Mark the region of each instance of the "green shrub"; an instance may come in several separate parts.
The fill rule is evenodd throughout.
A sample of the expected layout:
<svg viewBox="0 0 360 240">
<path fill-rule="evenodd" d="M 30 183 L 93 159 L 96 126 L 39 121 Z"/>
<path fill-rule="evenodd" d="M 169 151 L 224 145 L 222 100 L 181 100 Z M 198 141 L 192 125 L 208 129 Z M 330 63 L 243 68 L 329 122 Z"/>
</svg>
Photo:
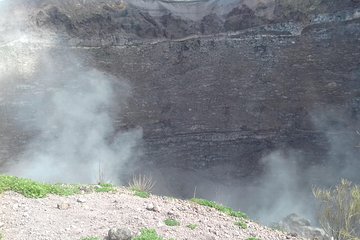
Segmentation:
<svg viewBox="0 0 360 240">
<path fill-rule="evenodd" d="M 204 199 L 194 198 L 192 198 L 191 201 L 197 203 L 201 205 L 206 206 L 213 208 L 230 216 L 241 218 L 247 218 L 247 215 L 244 213 L 240 211 L 235 211 L 232 209 L 228 207 L 218 204 L 215 202 Z"/>
<path fill-rule="evenodd" d="M 360 239 L 360 185 L 354 185 L 349 181 L 342 179 L 339 185 L 329 189 L 313 188 L 313 193 L 315 197 L 319 202 L 319 211 L 318 215 L 320 224 L 328 235 L 332 237 L 336 240 L 351 240 Z"/>
<path fill-rule="evenodd" d="M 71 185 L 49 184 L 39 183 L 29 179 L 20 178 L 12 176 L 5 176 L 1 175 L 0 178 L 0 193 L 7 191 L 13 191 L 21 194 L 29 198 L 41 198 L 45 197 L 49 194 L 52 194 L 64 196 L 72 195 L 80 192 L 80 187 Z"/>
<path fill-rule="evenodd" d="M 247 229 L 247 224 L 245 222 L 241 221 L 237 221 L 236 223 L 235 221 L 235 225 L 236 225 L 243 229 Z"/>
<path fill-rule="evenodd" d="M 258 238 L 254 237 L 250 237 L 245 240 L 261 240 Z"/>
<path fill-rule="evenodd" d="M 163 240 L 163 238 L 159 236 L 158 235 L 154 229 L 145 229 L 141 230 L 141 235 L 134 238 L 131 240 Z"/>
<path fill-rule="evenodd" d="M 197 225 L 195 224 L 190 224 L 186 226 L 192 230 L 196 229 L 197 227 Z"/>
<path fill-rule="evenodd" d="M 167 219 L 163 222 L 168 226 L 179 226 L 180 224 L 177 220 L 173 219 Z"/>
</svg>

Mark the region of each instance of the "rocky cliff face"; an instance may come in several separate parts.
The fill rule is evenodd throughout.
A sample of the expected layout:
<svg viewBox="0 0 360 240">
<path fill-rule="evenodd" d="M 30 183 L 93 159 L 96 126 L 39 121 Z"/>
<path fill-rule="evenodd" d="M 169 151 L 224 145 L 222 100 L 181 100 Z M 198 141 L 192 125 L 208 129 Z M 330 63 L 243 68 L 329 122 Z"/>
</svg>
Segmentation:
<svg viewBox="0 0 360 240">
<path fill-rule="evenodd" d="M 346 20 L 346 14 L 350 14 L 358 8 L 359 2 L 350 0 L 337 1 L 306 0 L 302 1 L 286 0 L 234 0 L 220 1 L 216 0 L 198 1 L 150 1 L 144 0 L 126 1 L 114 0 L 101 2 L 89 0 L 85 1 L 40 1 L 36 2 L 36 9 L 31 17 L 36 26 L 42 28 L 47 27 L 62 35 L 67 40 L 71 40 L 71 44 L 86 46 L 122 45 L 127 41 L 151 39 L 177 39 L 187 37 L 191 35 L 217 34 L 232 31 L 237 31 L 270 24 L 283 23 L 297 23 L 305 26 L 313 24 L 314 19 L 318 17 L 317 22 L 326 22 Z M 35 3 L 29 2 L 30 6 Z M 318 16 L 324 14 L 326 16 Z"/>
<path fill-rule="evenodd" d="M 259 161 L 263 156 L 276 149 L 294 149 L 303 156 L 303 167 L 324 163 L 329 158 L 342 156 L 332 150 L 332 136 L 352 138 L 359 127 L 360 107 L 360 2 L 353 0 L 318 0 L 196 1 L 119 1 L 115 0 L 101 1 L 90 0 L 76 1 L 39 1 L 20 2 L 24 8 L 30 9 L 27 24 L 29 29 L 40 34 L 45 29 L 57 38 L 58 45 L 50 47 L 40 43 L 40 48 L 51 48 L 54 53 L 65 47 L 86 58 L 86 64 L 116 77 L 127 80 L 133 91 L 121 115 L 115 116 L 123 123 L 116 125 L 117 129 L 139 127 L 143 128 L 144 152 L 142 162 L 146 168 L 157 168 L 171 186 L 189 193 L 185 182 L 190 180 L 196 183 L 200 169 L 209 178 L 226 181 L 230 178 L 252 177 L 263 170 Z M 10 138 L 6 143 L 6 153 L 16 152 L 20 141 L 26 142 L 30 136 L 19 136 L 12 124 L 4 126 L 1 134 Z M 171 169 L 182 169 L 189 172 L 189 177 L 184 181 Z M 357 150 L 351 141 L 345 148 L 346 152 Z M 10 45 L 1 46 L 2 51 Z M 337 162 L 340 168 L 345 166 Z M 354 171 L 350 177 L 356 176 Z"/>
</svg>

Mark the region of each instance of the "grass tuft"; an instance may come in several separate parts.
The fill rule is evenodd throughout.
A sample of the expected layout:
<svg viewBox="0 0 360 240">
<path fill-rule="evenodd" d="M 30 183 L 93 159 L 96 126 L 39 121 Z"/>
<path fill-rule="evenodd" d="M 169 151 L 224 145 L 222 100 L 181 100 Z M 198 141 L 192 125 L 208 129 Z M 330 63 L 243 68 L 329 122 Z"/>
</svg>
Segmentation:
<svg viewBox="0 0 360 240">
<path fill-rule="evenodd" d="M 134 238 L 131 240 L 163 240 L 163 238 L 158 235 L 154 229 L 144 229 L 142 230 L 141 231 L 141 235 Z"/>
<path fill-rule="evenodd" d="M 191 230 L 195 230 L 197 227 L 197 225 L 195 224 L 190 224 L 185 227 L 187 227 L 191 229 Z"/>
<path fill-rule="evenodd" d="M 243 229 L 247 229 L 247 224 L 245 222 L 241 221 L 237 221 L 236 223 L 235 221 L 235 225 L 236 225 Z"/>
<path fill-rule="evenodd" d="M 102 240 L 98 237 L 89 236 L 91 237 L 86 237 L 80 239 L 82 240 Z"/>
<path fill-rule="evenodd" d="M 98 192 L 115 192 L 116 190 L 115 186 L 114 186 L 111 184 L 99 184 L 100 187 L 96 188 L 95 191 Z"/>
<path fill-rule="evenodd" d="M 167 219 L 164 221 L 165 225 L 170 226 L 179 226 L 180 224 L 181 223 L 174 219 Z"/>
<path fill-rule="evenodd" d="M 250 237 L 245 240 L 262 240 L 259 238 L 254 237 Z"/>
<path fill-rule="evenodd" d="M 213 201 L 205 200 L 207 199 L 192 198 L 191 201 L 197 203 L 197 204 L 213 208 L 230 216 L 247 219 L 248 218 L 246 214 L 240 211 L 235 211 L 232 209 L 219 204 Z"/>
<path fill-rule="evenodd" d="M 70 185 L 56 184 L 49 184 L 41 183 L 28 179 L 20 178 L 12 176 L 6 176 L 0 175 L 0 193 L 7 191 L 13 191 L 21 194 L 26 197 L 31 198 L 41 198 L 45 197 L 49 194 L 53 194 L 63 196 L 67 196 L 79 193 L 80 191 L 79 186 Z"/>
<path fill-rule="evenodd" d="M 150 193 L 143 191 L 139 191 L 135 190 L 134 193 L 134 195 L 142 198 L 149 198 L 150 197 Z"/>
<path fill-rule="evenodd" d="M 154 182 L 151 176 L 141 175 L 137 175 L 139 176 L 133 176 L 133 180 L 128 183 L 130 190 L 134 191 L 134 195 L 143 198 L 148 198 L 150 197 L 150 193 L 153 188 L 155 185 L 155 180 Z"/>
<path fill-rule="evenodd" d="M 133 180 L 128 183 L 130 189 L 134 191 L 145 192 L 146 192 L 150 193 L 155 185 L 156 182 L 153 180 L 151 176 L 141 175 L 137 175 L 139 176 L 133 176 Z"/>
</svg>

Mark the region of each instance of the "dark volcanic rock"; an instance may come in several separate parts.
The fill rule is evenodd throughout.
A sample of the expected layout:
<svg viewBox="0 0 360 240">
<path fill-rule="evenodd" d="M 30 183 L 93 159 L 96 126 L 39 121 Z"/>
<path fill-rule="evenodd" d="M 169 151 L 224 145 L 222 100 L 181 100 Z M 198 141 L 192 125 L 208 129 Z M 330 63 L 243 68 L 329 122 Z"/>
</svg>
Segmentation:
<svg viewBox="0 0 360 240">
<path fill-rule="evenodd" d="M 264 21 L 256 15 L 254 10 L 251 9 L 245 5 L 241 6 L 243 7 L 233 9 L 226 17 L 226 20 L 224 26 L 227 31 L 236 31 L 245 29 L 261 25 L 262 24 L 266 23 L 266 21 Z"/>
<path fill-rule="evenodd" d="M 233 4 L 231 9 L 222 12 L 215 9 L 216 1 L 204 1 L 203 8 L 198 8 L 198 15 L 182 17 L 176 9 L 190 5 L 176 5 L 172 8 L 161 1 L 156 1 L 156 7 L 150 4 L 140 8 L 135 2 L 109 1 L 41 1 L 31 10 L 34 30 L 49 29 L 57 34 L 59 41 L 79 54 L 87 56 L 86 64 L 118 77 L 127 79 L 132 88 L 132 94 L 121 116 L 117 116 L 123 123 L 116 128 L 142 127 L 144 131 L 144 165 L 148 167 L 175 168 L 193 170 L 223 167 L 223 174 L 210 177 L 226 180 L 228 175 L 239 177 L 251 176 L 262 169 L 257 160 L 274 149 L 296 149 L 303 153 L 307 164 L 322 162 L 327 156 L 329 148 L 328 134 L 314 122 L 318 115 L 328 116 L 322 123 L 330 128 L 345 129 L 347 135 L 359 127 L 360 101 L 360 6 L 358 1 L 346 0 L 337 1 L 293 0 L 261 1 L 254 5 Z M 1 135 L 9 136 L 10 124 Z M 54 51 L 60 51 L 62 46 L 54 46 Z M 11 139 L 4 145 L 13 147 Z M 25 141 L 29 136 L 17 139 Z"/>
<path fill-rule="evenodd" d="M 311 225 L 310 221 L 297 215 L 293 213 L 284 218 L 279 224 L 279 228 L 287 232 L 295 234 L 310 239 L 326 240 L 330 239 L 327 235 L 322 229 L 311 226 Z"/>
</svg>

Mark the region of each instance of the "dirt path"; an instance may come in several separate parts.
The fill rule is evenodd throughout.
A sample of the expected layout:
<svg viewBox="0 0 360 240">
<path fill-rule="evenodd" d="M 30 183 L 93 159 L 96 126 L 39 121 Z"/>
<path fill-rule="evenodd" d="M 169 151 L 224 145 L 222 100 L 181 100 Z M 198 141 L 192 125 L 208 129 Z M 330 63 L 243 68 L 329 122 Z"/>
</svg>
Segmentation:
<svg viewBox="0 0 360 240">
<path fill-rule="evenodd" d="M 127 227 L 135 236 L 142 228 L 151 228 L 156 229 L 157 233 L 166 239 L 186 240 L 203 240 L 246 239 L 250 237 L 256 237 L 264 240 L 269 239 L 291 239 L 289 235 L 266 228 L 250 221 L 246 221 L 247 229 L 242 229 L 234 224 L 238 219 L 226 215 L 216 210 L 190 202 L 166 197 L 152 196 L 146 199 L 134 196 L 132 192 L 121 187 L 117 193 L 92 193 L 63 197 L 51 195 L 43 199 L 30 199 L 13 192 L 7 192 L 0 195 L 0 230 L 5 240 L 79 240 L 84 237 L 91 236 L 96 236 L 102 239 L 107 235 L 109 229 L 115 227 Z M 166 226 L 163 221 L 168 218 L 174 218 L 180 222 L 180 226 Z M 186 225 L 197 224 L 196 229 L 192 230 Z M 58 204 L 63 204 L 66 209 L 59 209 Z M 156 211 L 148 210 L 154 207 Z"/>
</svg>

